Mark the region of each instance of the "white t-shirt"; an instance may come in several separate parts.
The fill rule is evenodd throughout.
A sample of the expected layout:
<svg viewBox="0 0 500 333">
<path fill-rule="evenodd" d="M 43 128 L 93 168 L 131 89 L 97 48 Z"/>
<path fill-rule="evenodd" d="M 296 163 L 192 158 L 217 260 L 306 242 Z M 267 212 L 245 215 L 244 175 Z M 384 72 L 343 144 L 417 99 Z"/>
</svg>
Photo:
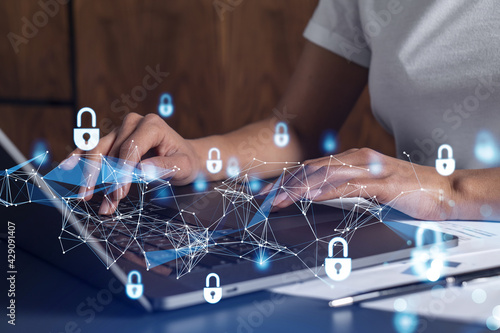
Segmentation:
<svg viewBox="0 0 500 333">
<path fill-rule="evenodd" d="M 395 136 L 398 157 L 406 159 L 402 151 L 409 152 L 413 163 L 434 166 L 440 144 L 446 143 L 452 146 L 457 168 L 480 168 L 500 166 L 500 0 L 321 0 L 304 33 L 306 39 L 354 62 L 370 69 L 369 84 L 373 114 L 382 126 Z"/>
</svg>

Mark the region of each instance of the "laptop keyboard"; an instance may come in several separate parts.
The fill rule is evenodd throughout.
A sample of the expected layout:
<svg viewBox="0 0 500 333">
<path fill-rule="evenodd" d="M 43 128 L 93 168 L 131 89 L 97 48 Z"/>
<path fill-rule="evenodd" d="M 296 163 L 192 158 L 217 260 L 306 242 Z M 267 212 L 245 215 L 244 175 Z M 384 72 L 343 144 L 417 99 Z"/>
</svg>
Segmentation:
<svg viewBox="0 0 500 333">
<path fill-rule="evenodd" d="M 195 229 L 200 227 L 185 221 L 179 215 L 179 211 L 166 207 L 162 207 L 149 203 L 141 210 L 141 231 L 137 230 L 138 207 L 133 203 L 139 201 L 128 198 L 128 200 L 119 202 L 118 211 L 122 214 L 119 219 L 114 216 L 99 216 L 101 223 L 87 223 L 86 226 L 89 232 L 97 238 L 102 239 L 106 238 L 109 244 L 118 253 L 127 251 L 141 258 L 145 255 L 142 251 L 148 252 L 173 249 L 172 239 L 176 240 L 174 234 L 170 235 L 170 239 L 165 234 L 165 222 L 167 221 L 173 225 L 181 228 L 187 225 Z M 233 265 L 250 259 L 257 260 L 257 255 L 262 249 L 250 239 L 242 240 L 239 232 L 227 228 L 217 231 L 221 236 L 216 239 L 209 239 L 210 251 L 201 258 L 196 264 L 191 266 L 189 270 L 213 270 L 220 266 Z M 274 260 L 291 255 L 290 251 L 280 251 L 265 247 L 266 255 Z M 101 202 L 100 200 L 92 200 L 85 203 L 86 209 L 91 208 L 94 212 L 98 212 Z M 177 265 L 176 259 L 162 265 L 175 270 Z M 136 232 L 140 235 L 134 239 Z M 214 242 L 218 243 L 214 247 Z"/>
</svg>

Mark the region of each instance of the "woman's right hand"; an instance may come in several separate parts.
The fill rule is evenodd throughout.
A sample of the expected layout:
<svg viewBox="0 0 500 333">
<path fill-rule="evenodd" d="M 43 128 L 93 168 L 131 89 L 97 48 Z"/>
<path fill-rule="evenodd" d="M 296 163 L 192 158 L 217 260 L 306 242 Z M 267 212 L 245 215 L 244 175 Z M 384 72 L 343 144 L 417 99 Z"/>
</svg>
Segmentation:
<svg viewBox="0 0 500 333">
<path fill-rule="evenodd" d="M 118 158 L 120 163 L 124 162 L 124 167 L 119 171 L 129 173 L 124 182 L 120 182 L 114 191 L 106 196 L 99 210 L 99 214 L 108 215 L 114 212 L 120 200 L 124 198 L 130 190 L 133 168 L 140 168 L 147 173 L 147 165 L 166 170 L 173 170 L 166 173 L 163 177 L 171 177 L 172 185 L 184 185 L 194 181 L 200 169 L 201 162 L 192 144 L 177 133 L 161 118 L 155 114 L 149 114 L 145 116 L 130 112 L 125 118 L 120 128 L 116 128 L 106 136 L 101 138 L 97 147 L 87 152 L 76 148 L 61 164 L 62 169 L 72 169 L 77 165 L 81 156 L 85 157 L 84 177 L 86 186 L 80 188 L 79 194 L 85 201 L 92 198 L 95 183 L 99 174 L 101 163 L 101 155 Z M 141 161 L 142 157 L 151 150 L 155 156 Z"/>
</svg>

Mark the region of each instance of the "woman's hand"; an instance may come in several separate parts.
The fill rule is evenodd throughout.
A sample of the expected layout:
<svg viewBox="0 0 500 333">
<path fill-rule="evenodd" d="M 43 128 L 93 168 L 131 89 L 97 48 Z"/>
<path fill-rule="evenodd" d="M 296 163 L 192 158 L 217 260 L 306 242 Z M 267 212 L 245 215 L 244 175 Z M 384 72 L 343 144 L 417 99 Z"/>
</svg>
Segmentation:
<svg viewBox="0 0 500 333">
<path fill-rule="evenodd" d="M 306 161 L 301 167 L 291 169 L 282 180 L 282 187 L 281 192 L 275 199 L 273 205 L 280 208 L 284 208 L 303 198 L 319 201 L 338 198 L 359 197 L 376 199 L 380 203 L 387 204 L 400 211 L 417 219 L 432 220 L 456 219 L 453 208 L 455 199 L 452 189 L 450 178 L 439 175 L 433 167 L 420 166 L 409 162 L 386 156 L 368 148 L 361 149 L 352 149 L 340 154 Z M 268 186 L 263 192 L 272 188 Z"/>
<path fill-rule="evenodd" d="M 190 183 L 196 178 L 200 165 L 199 157 L 191 143 L 183 138 L 177 133 L 161 118 L 157 115 L 153 114 L 142 116 L 135 113 L 130 113 L 125 118 L 120 128 L 114 129 L 111 133 L 100 139 L 99 143 L 96 148 L 87 152 L 77 149 L 70 154 L 66 160 L 61 163 L 62 169 L 73 169 L 79 161 L 80 154 L 84 154 L 87 161 L 84 170 L 84 177 L 87 186 L 81 188 L 79 195 L 87 201 L 92 197 L 95 183 L 99 172 L 101 155 L 119 158 L 119 161 L 125 161 L 122 172 L 131 173 L 134 168 L 139 166 L 146 169 L 149 164 L 165 170 L 174 170 L 165 176 L 172 177 L 171 183 L 175 185 L 182 185 Z M 129 180 L 119 184 L 113 192 L 107 196 L 100 208 L 99 214 L 107 215 L 114 212 L 120 200 L 128 194 L 130 188 L 131 174 Z M 150 150 L 154 150 L 154 157 L 143 160 L 140 159 Z"/>
</svg>

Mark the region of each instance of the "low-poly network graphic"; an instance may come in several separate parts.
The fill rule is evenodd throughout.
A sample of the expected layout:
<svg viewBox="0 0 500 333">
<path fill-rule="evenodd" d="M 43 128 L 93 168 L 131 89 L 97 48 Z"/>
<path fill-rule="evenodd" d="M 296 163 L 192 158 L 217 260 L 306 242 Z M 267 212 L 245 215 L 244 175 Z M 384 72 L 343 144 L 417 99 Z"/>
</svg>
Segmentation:
<svg viewBox="0 0 500 333">
<path fill-rule="evenodd" d="M 26 172 L 26 167 L 39 156 L 22 164 L 0 172 L 0 204 L 8 207 L 31 203 L 62 205 L 63 215 L 59 240 L 62 252 L 66 254 L 81 246 L 89 246 L 92 251 L 99 251 L 101 261 L 108 269 L 129 252 L 135 253 L 145 267 L 151 269 L 166 263 L 175 263 L 175 273 L 178 279 L 193 270 L 206 254 L 211 253 L 254 262 L 262 266 L 287 257 L 294 257 L 315 276 L 319 277 L 324 267 L 305 262 L 300 256 L 300 251 L 320 245 L 327 246 L 332 238 L 340 236 L 348 242 L 358 230 L 383 221 L 383 215 L 388 209 L 366 194 L 364 186 L 351 186 L 340 198 L 364 197 L 368 199 L 343 211 L 343 220 L 331 224 L 331 234 L 318 236 L 314 214 L 307 213 L 314 208 L 315 192 L 307 190 L 300 198 L 287 184 L 293 180 L 296 186 L 314 189 L 318 184 L 309 183 L 305 165 L 300 163 L 286 163 L 287 167 L 282 168 L 283 163 L 261 161 L 255 159 L 238 173 L 212 188 L 193 194 L 176 193 L 177 189 L 170 181 L 179 168 L 165 169 L 144 165 L 129 166 L 126 161 L 110 157 L 90 154 L 70 157 L 78 161 L 70 168 L 65 168 L 64 163 L 42 176 L 36 168 Z M 296 210 L 301 217 L 310 234 L 311 243 L 285 247 L 276 237 L 275 224 L 270 217 L 274 199 L 284 192 L 293 199 Z M 99 215 L 99 208 L 104 201 L 112 202 L 112 193 L 123 187 L 130 185 L 130 192 L 109 216 Z M 258 170 L 263 164 L 274 165 L 282 173 L 277 179 L 270 181 L 260 179 Z M 325 188 L 334 186 L 329 179 L 323 179 L 320 185 Z M 165 201 L 169 207 L 167 215 L 157 214 L 165 210 Z M 218 207 L 211 206 L 214 199 L 219 203 Z M 265 193 L 259 192 L 265 187 L 269 188 Z M 92 200 L 83 199 L 92 194 Z M 339 161 L 332 155 L 331 160 Z M 191 197 L 186 205 L 186 197 Z M 325 258 L 318 258 L 317 263 Z"/>
</svg>

